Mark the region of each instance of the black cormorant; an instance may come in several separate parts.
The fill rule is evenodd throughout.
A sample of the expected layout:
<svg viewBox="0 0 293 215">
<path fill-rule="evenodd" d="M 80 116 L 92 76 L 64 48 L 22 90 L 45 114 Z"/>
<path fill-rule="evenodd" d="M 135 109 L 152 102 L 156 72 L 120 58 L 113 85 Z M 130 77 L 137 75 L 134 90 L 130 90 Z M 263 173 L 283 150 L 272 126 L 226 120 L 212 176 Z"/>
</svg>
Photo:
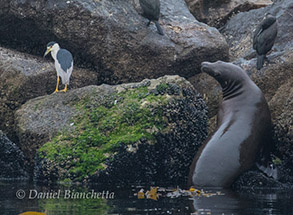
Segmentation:
<svg viewBox="0 0 293 215">
<path fill-rule="evenodd" d="M 257 69 L 260 70 L 263 66 L 266 55 L 272 48 L 274 44 L 275 40 L 277 36 L 277 22 L 275 17 L 270 14 L 267 14 L 264 20 L 259 24 L 254 33 L 253 40 L 253 49 L 255 49 L 257 53 Z"/>
<path fill-rule="evenodd" d="M 159 20 L 160 12 L 160 0 L 139 0 L 140 5 L 143 11 L 143 14 L 149 21 L 147 25 L 148 27 L 150 24 L 152 20 L 155 24 L 157 28 L 158 32 L 160 35 L 164 35 L 164 33 L 158 21 Z"/>
</svg>

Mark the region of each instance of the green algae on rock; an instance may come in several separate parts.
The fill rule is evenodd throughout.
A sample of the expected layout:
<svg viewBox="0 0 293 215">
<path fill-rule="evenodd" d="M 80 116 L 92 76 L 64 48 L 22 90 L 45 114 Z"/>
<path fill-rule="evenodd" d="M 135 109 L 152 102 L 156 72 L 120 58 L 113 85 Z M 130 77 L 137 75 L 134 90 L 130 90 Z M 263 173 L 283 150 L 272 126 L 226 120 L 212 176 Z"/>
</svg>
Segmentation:
<svg viewBox="0 0 293 215">
<path fill-rule="evenodd" d="M 156 142 L 153 130 L 157 131 L 163 129 L 167 124 L 167 120 L 163 120 L 162 109 L 152 106 L 160 103 L 164 103 L 165 96 L 153 96 L 153 93 L 149 93 L 147 87 L 141 87 L 136 89 L 124 91 L 120 93 L 114 94 L 106 98 L 101 104 L 97 104 L 89 98 L 77 104 L 77 109 L 81 110 L 82 114 L 73 121 L 75 129 L 69 132 L 62 132 L 40 148 L 41 156 L 51 162 L 64 165 L 68 170 L 63 177 L 70 177 L 80 179 L 92 174 L 96 171 L 105 169 L 104 162 L 111 153 L 115 153 L 115 149 L 122 143 L 128 144 L 132 144 L 142 139 L 148 140 L 151 142 Z"/>
<path fill-rule="evenodd" d="M 148 181 L 164 181 L 169 180 L 183 182 L 188 174 L 188 169 L 195 152 L 207 135 L 207 108 L 201 97 L 185 79 L 178 76 L 165 76 L 158 79 L 149 80 L 147 79 L 139 83 L 111 86 L 107 85 L 91 86 L 71 91 L 66 94 L 53 95 L 31 100 L 20 109 L 17 113 L 19 132 L 21 143 L 33 146 L 38 150 L 34 175 L 37 180 L 60 181 L 78 181 L 89 180 L 93 182 L 130 183 L 136 183 Z M 39 142 L 36 135 L 39 131 L 45 131 Z M 54 123 L 48 127 L 47 123 Z"/>
</svg>

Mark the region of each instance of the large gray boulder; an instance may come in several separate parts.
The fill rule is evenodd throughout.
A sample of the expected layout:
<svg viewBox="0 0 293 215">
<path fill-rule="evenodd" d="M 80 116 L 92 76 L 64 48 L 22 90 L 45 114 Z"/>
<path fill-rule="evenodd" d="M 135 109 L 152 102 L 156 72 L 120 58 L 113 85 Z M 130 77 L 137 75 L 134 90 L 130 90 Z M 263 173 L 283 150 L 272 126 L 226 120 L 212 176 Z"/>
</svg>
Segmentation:
<svg viewBox="0 0 293 215">
<path fill-rule="evenodd" d="M 207 108 L 201 97 L 187 80 L 178 76 L 165 76 L 158 79 L 146 79 L 139 83 L 126 84 L 111 86 L 107 85 L 95 86 L 90 86 L 70 91 L 65 94 L 56 94 L 32 99 L 25 104 L 16 112 L 17 132 L 20 144 L 24 152 L 32 161 L 36 154 L 35 180 L 59 181 L 66 180 L 78 181 L 89 180 L 93 182 L 106 182 L 124 184 L 136 183 L 153 181 L 179 183 L 185 181 L 189 171 L 189 167 L 197 150 L 207 136 Z"/>
<path fill-rule="evenodd" d="M 46 62 L 41 58 L 0 47 L 0 120 L 0 127 L 12 140 L 16 140 L 13 127 L 14 127 L 14 112 L 23 104 L 28 100 L 36 97 L 53 93 L 56 85 L 56 73 L 52 59 L 50 62 Z M 97 82 L 97 75 L 93 72 L 75 67 L 71 78 L 71 82 L 68 89 L 72 89 L 98 83 Z M 62 88 L 61 84 L 59 88 Z"/>
<path fill-rule="evenodd" d="M 177 74 L 185 77 L 189 77 L 198 72 L 200 63 L 205 60 L 213 61 L 219 59 L 228 60 L 228 48 L 225 39 L 216 29 L 199 22 L 192 16 L 183 0 L 167 0 L 161 2 L 161 15 L 160 22 L 166 36 L 160 36 L 153 25 L 146 27 L 147 21 L 143 16 L 137 0 L 107 0 L 100 1 L 88 0 L 50 1 L 44 0 L 24 1 L 14 0 L 1 0 L 0 5 L 0 42 L 6 45 L 39 55 L 43 53 L 45 44 L 50 41 L 55 40 L 72 52 L 77 63 L 89 65 L 97 70 L 100 83 L 113 84 L 134 81 L 140 81 L 145 78 L 156 78 L 168 74 Z"/>
</svg>

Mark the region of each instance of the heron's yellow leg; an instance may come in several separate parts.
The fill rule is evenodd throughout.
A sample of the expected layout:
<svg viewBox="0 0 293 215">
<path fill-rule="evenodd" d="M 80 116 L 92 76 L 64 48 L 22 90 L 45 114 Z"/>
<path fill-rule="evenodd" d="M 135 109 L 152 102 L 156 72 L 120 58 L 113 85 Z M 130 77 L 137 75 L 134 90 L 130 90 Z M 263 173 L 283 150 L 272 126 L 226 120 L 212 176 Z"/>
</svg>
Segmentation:
<svg viewBox="0 0 293 215">
<path fill-rule="evenodd" d="M 67 90 L 67 84 L 65 84 L 65 88 L 62 90 L 60 91 L 62 92 L 66 92 Z"/>
<path fill-rule="evenodd" d="M 59 91 L 59 89 L 58 91 L 60 78 L 61 77 L 57 76 L 57 81 L 56 90 L 53 92 L 55 93 Z"/>
</svg>

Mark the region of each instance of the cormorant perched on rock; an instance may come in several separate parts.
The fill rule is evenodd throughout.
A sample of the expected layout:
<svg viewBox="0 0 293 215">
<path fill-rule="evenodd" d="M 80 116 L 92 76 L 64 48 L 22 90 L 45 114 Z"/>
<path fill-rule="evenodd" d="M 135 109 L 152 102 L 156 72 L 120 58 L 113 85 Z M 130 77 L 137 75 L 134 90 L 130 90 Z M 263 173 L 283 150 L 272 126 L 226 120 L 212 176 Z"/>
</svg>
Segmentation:
<svg viewBox="0 0 293 215">
<path fill-rule="evenodd" d="M 271 49 L 273 47 L 277 34 L 277 25 L 276 18 L 270 14 L 267 14 L 264 20 L 259 24 L 254 33 L 253 42 L 253 49 L 255 49 L 257 53 L 257 69 L 260 70 L 263 66 L 266 55 Z"/>
<path fill-rule="evenodd" d="M 160 35 L 164 35 L 164 33 L 161 27 L 160 26 L 159 22 L 158 22 L 160 14 L 160 0 L 139 0 L 140 4 L 141 7 L 143 11 L 143 15 L 148 19 L 149 19 L 149 23 L 146 25 L 149 26 L 152 20 L 155 24 L 157 28 L 158 32 Z"/>
</svg>

